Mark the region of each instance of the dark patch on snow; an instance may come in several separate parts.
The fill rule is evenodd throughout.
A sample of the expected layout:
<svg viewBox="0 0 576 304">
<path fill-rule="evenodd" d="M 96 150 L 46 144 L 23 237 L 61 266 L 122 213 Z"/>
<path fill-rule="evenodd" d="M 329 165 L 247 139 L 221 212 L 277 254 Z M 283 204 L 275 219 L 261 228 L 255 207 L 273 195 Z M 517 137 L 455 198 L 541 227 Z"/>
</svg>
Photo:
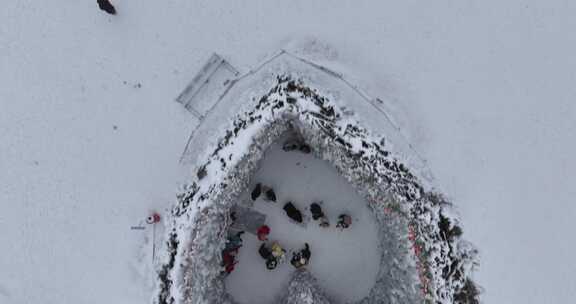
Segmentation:
<svg viewBox="0 0 576 304">
<path fill-rule="evenodd" d="M 480 292 L 478 288 L 470 279 L 466 279 L 464 286 L 455 294 L 454 299 L 454 303 L 459 304 L 480 304 L 479 297 Z"/>
<path fill-rule="evenodd" d="M 172 295 L 170 295 L 170 289 L 173 283 L 172 279 L 171 279 L 169 274 L 175 263 L 175 259 L 179 242 L 178 243 L 176 231 L 175 233 L 174 229 L 170 234 L 169 238 L 167 242 L 168 254 L 168 261 L 163 265 L 158 273 L 160 284 L 160 291 L 158 297 L 158 304 L 170 304 L 174 303 L 174 299 Z"/>
<path fill-rule="evenodd" d="M 201 180 L 205 177 L 207 176 L 206 166 L 204 166 L 206 165 L 202 166 L 198 169 L 197 173 L 197 177 L 200 181 Z"/>
</svg>

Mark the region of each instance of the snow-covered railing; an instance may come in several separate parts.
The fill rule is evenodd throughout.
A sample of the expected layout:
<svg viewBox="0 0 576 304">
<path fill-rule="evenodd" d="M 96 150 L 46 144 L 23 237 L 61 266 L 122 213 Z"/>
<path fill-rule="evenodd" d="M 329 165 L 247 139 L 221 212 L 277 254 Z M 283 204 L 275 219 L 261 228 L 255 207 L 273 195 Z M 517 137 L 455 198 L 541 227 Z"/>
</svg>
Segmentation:
<svg viewBox="0 0 576 304">
<path fill-rule="evenodd" d="M 214 107 L 214 100 L 219 101 L 228 88 L 233 84 L 239 73 L 236 69 L 218 54 L 213 54 L 182 93 L 177 97 L 176 101 L 180 103 L 197 118 L 201 122 L 210 109 Z"/>
</svg>

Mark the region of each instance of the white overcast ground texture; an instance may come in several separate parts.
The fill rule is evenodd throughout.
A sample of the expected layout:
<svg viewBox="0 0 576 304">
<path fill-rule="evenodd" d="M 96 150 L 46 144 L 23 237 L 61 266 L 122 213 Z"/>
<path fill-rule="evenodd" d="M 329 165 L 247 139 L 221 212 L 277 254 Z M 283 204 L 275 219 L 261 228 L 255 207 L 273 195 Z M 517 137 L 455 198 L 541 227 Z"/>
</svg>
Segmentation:
<svg viewBox="0 0 576 304">
<path fill-rule="evenodd" d="M 576 296 L 576 265 L 573 261 L 576 225 L 576 35 L 576 2 L 556 0 L 450 1 L 227 1 L 114 1 L 118 14 L 112 17 L 99 10 L 96 1 L 58 1 L 6 0 L 0 6 L 0 234 L 0 303 L 28 304 L 37 303 L 151 303 L 156 287 L 156 274 L 151 259 L 152 242 L 165 234 L 160 225 L 156 231 L 144 221 L 153 210 L 164 213 L 173 207 L 179 187 L 187 182 L 190 169 L 178 163 L 189 136 L 200 122 L 175 100 L 214 51 L 244 73 L 282 48 L 324 64 L 345 75 L 367 93 L 382 99 L 401 133 L 425 161 L 433 188 L 445 195 L 457 210 L 465 236 L 479 251 L 479 264 L 471 276 L 481 289 L 482 303 L 571 303 Z M 339 285 L 328 282 L 323 287 L 336 290 Z"/>
</svg>

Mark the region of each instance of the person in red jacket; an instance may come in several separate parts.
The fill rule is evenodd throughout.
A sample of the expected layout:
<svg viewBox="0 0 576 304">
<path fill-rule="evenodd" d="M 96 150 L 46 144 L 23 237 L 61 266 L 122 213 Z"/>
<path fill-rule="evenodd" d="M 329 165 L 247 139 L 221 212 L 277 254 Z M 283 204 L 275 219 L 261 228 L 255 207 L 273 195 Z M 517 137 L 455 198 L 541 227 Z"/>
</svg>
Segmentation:
<svg viewBox="0 0 576 304">
<path fill-rule="evenodd" d="M 228 274 L 230 274 L 234 269 L 237 262 L 232 262 L 234 263 L 228 264 L 225 266 L 225 272 Z"/>
<path fill-rule="evenodd" d="M 260 241 L 266 241 L 270 232 L 270 228 L 266 225 L 264 225 L 257 229 L 257 236 Z"/>
<path fill-rule="evenodd" d="M 236 255 L 237 255 L 238 251 L 237 249 L 233 250 L 225 250 L 222 257 L 223 259 L 223 264 L 225 271 L 227 274 L 231 273 L 234 269 L 237 262 L 235 259 Z"/>
</svg>

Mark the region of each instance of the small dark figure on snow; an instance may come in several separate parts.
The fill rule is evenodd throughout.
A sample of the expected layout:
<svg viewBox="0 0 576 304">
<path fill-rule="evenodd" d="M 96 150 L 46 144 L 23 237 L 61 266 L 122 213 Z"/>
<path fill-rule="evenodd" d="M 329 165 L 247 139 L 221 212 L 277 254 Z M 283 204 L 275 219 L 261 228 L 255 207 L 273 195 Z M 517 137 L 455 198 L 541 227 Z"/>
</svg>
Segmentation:
<svg viewBox="0 0 576 304">
<path fill-rule="evenodd" d="M 322 227 L 329 227 L 329 222 L 327 218 L 323 212 L 321 207 L 319 203 L 313 202 L 310 206 L 310 212 L 311 210 L 313 220 L 320 220 L 320 224 L 318 224 Z"/>
<path fill-rule="evenodd" d="M 276 195 L 274 191 L 271 187 L 265 187 L 265 191 L 264 192 L 265 196 L 265 200 L 273 202 L 276 202 Z"/>
<path fill-rule="evenodd" d="M 111 4 L 109 0 L 97 0 L 97 2 L 99 6 L 99 8 L 109 14 L 114 15 L 116 14 L 116 10 L 114 6 Z"/>
<path fill-rule="evenodd" d="M 262 243 L 258 251 L 260 255 L 263 259 L 267 260 L 272 257 L 272 253 L 270 249 L 268 248 L 267 247 L 265 243 Z"/>
<path fill-rule="evenodd" d="M 303 153 L 307 154 L 311 153 L 311 148 L 308 144 L 302 143 L 299 148 L 299 151 Z"/>
<path fill-rule="evenodd" d="M 336 226 L 336 227 L 344 229 L 349 228 L 352 222 L 352 217 L 346 214 L 341 214 L 338 218 L 338 222 Z"/>
<path fill-rule="evenodd" d="M 291 264 L 296 268 L 300 268 L 305 266 L 308 265 L 311 256 L 311 252 L 308 243 L 305 243 L 305 248 L 304 248 L 298 252 L 294 252 L 291 260 Z"/>
<path fill-rule="evenodd" d="M 269 201 L 276 202 L 276 195 L 273 189 L 272 188 L 267 186 L 260 183 L 258 183 L 254 188 L 251 193 L 251 199 L 254 201 L 259 198 L 261 194 L 264 193 L 264 200 Z"/>
<path fill-rule="evenodd" d="M 305 243 L 305 248 L 301 250 L 302 257 L 308 261 L 310 261 L 309 260 L 311 256 L 311 252 L 308 243 Z"/>
<path fill-rule="evenodd" d="M 290 218 L 298 223 L 302 223 L 303 221 L 302 213 L 290 202 L 289 202 L 285 204 L 283 208 L 285 211 L 288 217 L 290 217 Z"/>
<path fill-rule="evenodd" d="M 254 201 L 261 195 L 262 191 L 262 186 L 259 182 L 255 187 L 251 193 L 251 199 Z"/>
<path fill-rule="evenodd" d="M 267 247 L 265 243 L 262 243 L 258 251 L 261 257 L 265 260 L 266 260 L 266 265 L 267 269 L 271 270 L 275 269 L 277 265 L 277 261 L 273 254 L 272 250 Z"/>
<path fill-rule="evenodd" d="M 322 210 L 320 205 L 317 203 L 312 203 L 310 206 L 310 212 L 311 210 L 313 220 L 317 220 L 325 216 Z"/>
<path fill-rule="evenodd" d="M 277 267 L 277 263 L 278 263 L 276 259 L 273 258 L 271 259 L 266 260 L 266 266 L 268 270 L 272 270 L 276 268 Z"/>
<path fill-rule="evenodd" d="M 311 152 L 311 150 L 310 146 L 306 144 L 303 140 L 294 138 L 295 139 L 290 139 L 286 141 L 283 145 L 282 149 L 286 152 L 293 151 L 297 150 L 303 153 L 307 154 Z"/>
</svg>

